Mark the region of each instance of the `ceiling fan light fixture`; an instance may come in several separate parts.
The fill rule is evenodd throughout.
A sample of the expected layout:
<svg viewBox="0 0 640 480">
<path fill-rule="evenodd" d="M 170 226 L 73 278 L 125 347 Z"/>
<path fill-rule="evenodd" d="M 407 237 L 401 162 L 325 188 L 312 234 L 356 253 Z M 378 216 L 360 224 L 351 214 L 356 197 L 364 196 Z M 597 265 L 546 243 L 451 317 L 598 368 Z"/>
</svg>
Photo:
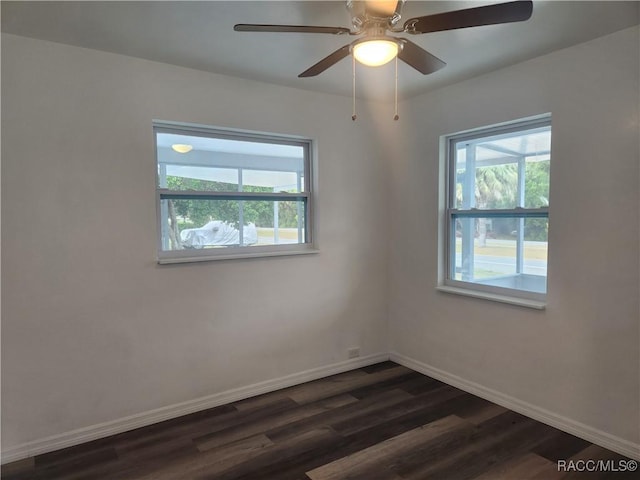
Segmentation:
<svg viewBox="0 0 640 480">
<path fill-rule="evenodd" d="M 393 60 L 397 55 L 400 47 L 396 41 L 388 39 L 363 39 L 363 41 L 356 43 L 353 47 L 352 52 L 356 60 L 361 63 L 368 66 L 381 66 Z"/>
<path fill-rule="evenodd" d="M 189 152 L 193 149 L 193 145 L 183 144 L 172 144 L 172 149 L 177 152 L 183 154 L 185 154 Z"/>
</svg>

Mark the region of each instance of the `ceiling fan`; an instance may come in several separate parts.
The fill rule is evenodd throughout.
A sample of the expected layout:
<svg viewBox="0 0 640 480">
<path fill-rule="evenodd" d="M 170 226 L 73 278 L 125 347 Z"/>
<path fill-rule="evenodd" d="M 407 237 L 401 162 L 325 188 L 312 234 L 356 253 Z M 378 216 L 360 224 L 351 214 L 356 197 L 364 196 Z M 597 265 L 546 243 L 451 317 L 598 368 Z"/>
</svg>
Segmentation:
<svg viewBox="0 0 640 480">
<path fill-rule="evenodd" d="M 525 21 L 529 19 L 532 13 L 532 1 L 517 1 L 483 6 L 412 18 L 400 24 L 402 8 L 406 0 L 347 0 L 347 8 L 351 17 L 351 28 L 318 26 L 292 25 L 238 24 L 233 27 L 235 31 L 246 32 L 317 33 L 358 36 L 362 37 L 340 48 L 297 76 L 302 77 L 310 77 L 318 75 L 344 58 L 351 54 L 361 63 L 371 66 L 383 65 L 397 57 L 424 75 L 432 73 L 444 67 L 444 62 L 408 39 L 389 35 L 389 33 L 404 33 L 413 35 L 479 26 Z"/>
</svg>

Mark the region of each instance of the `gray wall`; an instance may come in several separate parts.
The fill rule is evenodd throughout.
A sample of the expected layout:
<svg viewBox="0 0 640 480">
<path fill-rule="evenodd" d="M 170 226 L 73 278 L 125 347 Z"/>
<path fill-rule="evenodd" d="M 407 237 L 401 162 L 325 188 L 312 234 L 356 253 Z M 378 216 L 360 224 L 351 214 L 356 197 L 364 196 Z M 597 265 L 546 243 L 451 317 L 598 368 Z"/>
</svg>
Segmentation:
<svg viewBox="0 0 640 480">
<path fill-rule="evenodd" d="M 639 160 L 639 44 L 637 27 L 566 49 L 421 96 L 402 107 L 413 115 L 402 119 L 415 127 L 395 157 L 392 170 L 393 200 L 390 259 L 391 273 L 390 294 L 391 350 L 421 363 L 601 431 L 637 443 L 639 438 L 640 379 L 639 370 Z M 549 240 L 548 307 L 538 311 L 435 291 L 438 270 L 439 136 L 548 112 L 552 112 L 552 151 Z"/>
<path fill-rule="evenodd" d="M 381 226 L 388 224 L 386 162 L 369 138 L 371 113 L 363 110 L 359 123 L 351 122 L 349 99 L 252 82 L 120 56 L 3 34 L 2 43 L 2 441 L 4 451 L 22 443 L 346 360 L 348 347 L 359 345 L 363 356 L 387 351 L 387 239 Z M 152 118 L 305 136 L 317 141 L 317 231 L 321 253 L 314 255 L 165 266 L 156 265 L 155 153 L 153 149 Z"/>
</svg>

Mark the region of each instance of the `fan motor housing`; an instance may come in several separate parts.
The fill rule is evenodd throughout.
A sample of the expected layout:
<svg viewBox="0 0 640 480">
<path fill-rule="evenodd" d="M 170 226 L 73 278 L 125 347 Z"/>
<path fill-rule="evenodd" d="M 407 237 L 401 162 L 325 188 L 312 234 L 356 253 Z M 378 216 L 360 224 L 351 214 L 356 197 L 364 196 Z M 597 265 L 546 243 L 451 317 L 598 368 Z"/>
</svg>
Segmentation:
<svg viewBox="0 0 640 480">
<path fill-rule="evenodd" d="M 354 30 L 352 34 L 359 34 L 373 28 L 378 28 L 382 29 L 382 33 L 376 33 L 376 35 L 383 34 L 388 29 L 393 29 L 401 18 L 401 10 L 406 0 L 400 0 L 396 3 L 394 11 L 377 11 L 370 6 L 367 1 L 357 0 L 347 0 L 346 5 L 351 17 L 351 23 Z"/>
</svg>

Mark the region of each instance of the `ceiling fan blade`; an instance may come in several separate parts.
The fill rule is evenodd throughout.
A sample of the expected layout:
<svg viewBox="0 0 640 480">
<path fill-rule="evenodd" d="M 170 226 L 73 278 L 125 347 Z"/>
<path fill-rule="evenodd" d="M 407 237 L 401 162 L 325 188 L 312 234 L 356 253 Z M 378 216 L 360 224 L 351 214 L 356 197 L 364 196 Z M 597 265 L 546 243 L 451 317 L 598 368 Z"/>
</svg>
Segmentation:
<svg viewBox="0 0 640 480">
<path fill-rule="evenodd" d="M 405 32 L 417 34 L 496 24 L 516 22 L 528 20 L 532 13 L 532 1 L 516 1 L 505 3 L 478 7 L 413 18 L 406 21 L 404 25 Z"/>
<path fill-rule="evenodd" d="M 276 25 L 254 24 L 237 24 L 233 27 L 235 31 L 244 32 L 258 32 L 303 33 L 313 33 L 336 34 L 350 34 L 350 28 L 338 27 L 314 26 L 288 25 Z"/>
<path fill-rule="evenodd" d="M 315 76 L 321 73 L 341 60 L 346 57 L 350 54 L 350 45 L 345 45 L 320 61 L 302 73 L 297 76 L 301 78 Z"/>
<path fill-rule="evenodd" d="M 404 38 L 399 38 L 403 45 L 398 54 L 398 58 L 425 75 L 432 73 L 444 67 L 447 64 L 441 60 L 414 43 Z"/>
</svg>

